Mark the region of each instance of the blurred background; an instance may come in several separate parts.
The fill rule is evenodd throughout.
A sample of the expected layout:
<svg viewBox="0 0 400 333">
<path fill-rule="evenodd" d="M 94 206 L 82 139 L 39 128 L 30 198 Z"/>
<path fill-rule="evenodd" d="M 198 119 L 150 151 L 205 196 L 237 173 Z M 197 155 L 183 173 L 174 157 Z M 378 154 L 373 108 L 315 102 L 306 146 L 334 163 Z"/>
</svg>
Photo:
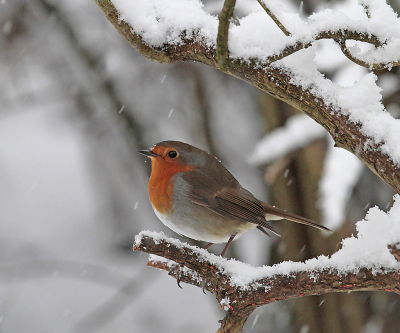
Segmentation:
<svg viewBox="0 0 400 333">
<path fill-rule="evenodd" d="M 341 239 L 356 233 L 355 222 L 363 218 L 368 208 L 376 205 L 385 210 L 391 206 L 393 191 L 350 154 L 333 146 L 333 142 L 321 128 L 287 105 L 243 82 L 200 64 L 182 63 L 163 65 L 151 62 L 132 49 L 111 25 L 93 0 L 1 0 L 0 8 L 0 332 L 215 332 L 223 315 L 213 296 L 184 283 L 182 291 L 166 273 L 146 267 L 147 255 L 132 252 L 135 235 L 145 229 L 163 232 L 172 237 L 183 239 L 162 225 L 152 211 L 146 191 L 151 164 L 136 151 L 149 148 L 158 141 L 170 139 L 184 141 L 209 151 L 219 158 L 244 186 L 260 198 L 280 207 L 320 222 L 335 230 L 334 235 L 327 235 L 311 228 L 283 221 L 275 224 L 282 236 L 269 238 L 254 230 L 235 242 L 227 255 L 253 265 L 273 264 L 285 260 L 302 260 L 323 254 L 331 254 L 339 248 Z M 359 293 L 317 296 L 271 304 L 257 309 L 245 326 L 244 332 L 399 332 L 400 322 L 398 297 L 388 293 Z M 341 85 L 352 85 L 368 71 L 349 62 L 331 41 L 321 41 L 316 44 L 316 64 L 326 76 Z M 387 110 L 396 118 L 400 113 L 398 67 L 389 71 L 376 72 Z M 286 5 L 307 15 L 325 8 L 345 6 L 345 2 L 310 0 L 301 2 L 293 0 Z M 236 15 L 239 19 L 249 11 L 259 9 L 257 1 L 238 1 Z M 222 7 L 222 1 L 206 1 L 206 10 L 217 15 Z M 210 248 L 219 255 L 223 245 Z M 396 11 L 400 1 L 389 1 Z"/>
</svg>

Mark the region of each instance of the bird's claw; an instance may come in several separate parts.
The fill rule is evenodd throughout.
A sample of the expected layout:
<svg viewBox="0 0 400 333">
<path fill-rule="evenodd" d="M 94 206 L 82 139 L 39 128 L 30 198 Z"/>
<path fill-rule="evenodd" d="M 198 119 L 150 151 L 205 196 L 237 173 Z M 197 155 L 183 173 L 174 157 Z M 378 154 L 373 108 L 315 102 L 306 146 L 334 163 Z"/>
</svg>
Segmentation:
<svg viewBox="0 0 400 333">
<path fill-rule="evenodd" d="M 178 287 L 182 289 L 184 288 L 180 285 L 181 279 L 181 268 L 185 266 L 183 264 L 179 264 L 175 272 L 175 275 Z M 203 278 L 201 284 L 201 285 L 203 293 L 206 294 L 205 290 L 206 286 L 207 285 L 205 280 Z"/>
<path fill-rule="evenodd" d="M 201 284 L 202 290 L 205 295 L 206 293 L 205 291 L 206 283 L 205 279 L 202 279 Z"/>
<path fill-rule="evenodd" d="M 183 289 L 181 285 L 180 286 L 181 277 L 181 273 L 180 275 L 181 269 L 184 265 L 182 264 L 180 264 L 178 268 L 176 270 L 175 275 L 178 287 L 182 289 Z"/>
</svg>

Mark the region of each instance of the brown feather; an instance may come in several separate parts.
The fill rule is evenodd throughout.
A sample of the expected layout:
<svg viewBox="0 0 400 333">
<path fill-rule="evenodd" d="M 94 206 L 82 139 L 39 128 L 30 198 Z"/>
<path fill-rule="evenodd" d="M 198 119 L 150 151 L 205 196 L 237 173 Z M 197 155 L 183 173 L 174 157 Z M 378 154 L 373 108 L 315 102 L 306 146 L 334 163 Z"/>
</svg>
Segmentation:
<svg viewBox="0 0 400 333">
<path fill-rule="evenodd" d="M 329 231 L 329 229 L 316 223 L 311 220 L 272 206 L 255 198 L 252 193 L 243 188 L 235 178 L 216 158 L 209 154 L 204 157 L 206 163 L 200 165 L 195 169 L 188 172 L 184 172 L 182 176 L 187 183 L 191 185 L 188 195 L 190 200 L 197 204 L 208 208 L 214 212 L 229 219 L 239 221 L 253 223 L 266 228 L 279 235 L 274 229 L 268 221 L 268 219 L 287 219 L 291 221 L 304 224 L 324 230 Z M 211 178 L 208 170 L 213 169 L 213 174 Z M 225 185 L 221 191 L 221 184 Z"/>
<path fill-rule="evenodd" d="M 230 182 L 235 185 L 231 188 L 226 188 L 218 191 L 218 182 L 212 179 L 199 168 L 185 173 L 184 177 L 190 184 L 197 183 L 192 187 L 188 198 L 193 202 L 208 208 L 214 212 L 229 219 L 253 223 L 270 230 L 277 235 L 279 235 L 267 220 L 270 219 L 284 219 L 318 228 L 323 230 L 330 231 L 330 229 L 318 224 L 311 220 L 272 206 L 255 198 L 250 192 L 240 186 L 236 179 Z M 229 173 L 232 178 L 234 177 Z"/>
</svg>

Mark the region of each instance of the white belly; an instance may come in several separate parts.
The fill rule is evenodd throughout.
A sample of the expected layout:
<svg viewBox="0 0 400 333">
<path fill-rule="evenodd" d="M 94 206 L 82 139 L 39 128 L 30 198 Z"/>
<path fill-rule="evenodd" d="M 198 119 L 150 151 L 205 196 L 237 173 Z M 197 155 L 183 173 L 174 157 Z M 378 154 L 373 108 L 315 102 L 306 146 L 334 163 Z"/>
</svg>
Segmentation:
<svg viewBox="0 0 400 333">
<path fill-rule="evenodd" d="M 234 231 L 216 234 L 218 233 L 212 231 L 213 228 L 217 228 L 215 224 L 210 229 L 211 225 L 208 223 L 214 223 L 210 221 L 207 222 L 208 227 L 205 227 L 203 220 L 197 222 L 194 218 L 180 217 L 174 216 L 174 220 L 170 219 L 169 216 L 159 213 L 153 206 L 153 209 L 156 215 L 164 225 L 180 235 L 188 237 L 192 239 L 213 243 L 224 243 L 228 241 L 232 233 L 230 232 L 236 233 L 237 235 L 235 239 L 239 238 L 243 232 L 247 231 L 256 227 L 256 225 L 251 223 L 242 224 L 240 229 L 239 228 Z M 227 220 L 226 219 L 225 223 L 233 223 Z"/>
</svg>

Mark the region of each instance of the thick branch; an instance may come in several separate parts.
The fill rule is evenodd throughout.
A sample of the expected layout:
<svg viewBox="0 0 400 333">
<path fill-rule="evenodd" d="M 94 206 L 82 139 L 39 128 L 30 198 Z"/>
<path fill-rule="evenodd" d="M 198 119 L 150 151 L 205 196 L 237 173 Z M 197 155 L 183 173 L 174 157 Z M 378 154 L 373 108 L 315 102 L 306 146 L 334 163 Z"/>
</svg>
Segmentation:
<svg viewBox="0 0 400 333">
<path fill-rule="evenodd" d="M 181 281 L 200 287 L 214 294 L 218 301 L 226 311 L 226 316 L 219 332 L 241 332 L 236 327 L 242 328 L 249 315 L 258 307 L 276 301 L 313 295 L 320 295 L 335 292 L 364 291 L 391 291 L 400 294 L 400 271 L 388 271 L 382 270 L 378 272 L 365 268 L 355 272 L 338 273 L 335 269 L 294 271 L 284 275 L 278 274 L 256 279 L 244 285 L 237 285 L 232 281 L 234 273 L 230 272 L 227 260 L 213 255 L 204 250 L 164 237 L 156 237 L 142 232 L 137 238 L 133 248 L 135 250 L 158 255 L 168 259 L 154 258 L 148 263 L 149 266 L 166 270 L 170 275 L 175 277 L 178 269 Z"/>
<path fill-rule="evenodd" d="M 352 272 L 339 272 L 332 269 L 324 271 L 319 270 L 315 271 L 309 269 L 302 271 L 295 271 L 285 275 L 274 275 L 255 280 L 245 286 L 236 286 L 231 283 L 231 273 L 227 272 L 223 262 L 227 260 L 209 253 L 202 249 L 188 245 L 166 237 L 157 238 L 142 232 L 134 245 L 133 250 L 157 255 L 170 260 L 164 262 L 161 258 L 153 259 L 147 265 L 168 271 L 170 275 L 176 277 L 176 271 L 183 265 L 190 269 L 182 271 L 181 281 L 201 287 L 216 295 L 217 299 L 220 301 L 228 296 L 235 297 L 230 300 L 231 309 L 243 309 L 250 306 L 267 304 L 276 301 L 299 297 L 336 292 L 361 291 L 392 291 L 400 294 L 400 271 L 385 271 L 377 272 L 367 268 L 361 269 L 356 273 Z"/>
<path fill-rule="evenodd" d="M 284 101 L 304 112 L 324 127 L 330 133 L 338 147 L 342 147 L 356 155 L 363 162 L 375 173 L 393 188 L 396 192 L 400 194 L 400 167 L 391 160 L 390 156 L 379 149 L 385 142 L 375 143 L 374 138 L 363 133 L 362 125 L 351 122 L 346 114 L 347 109 L 342 112 L 337 112 L 338 105 L 334 106 L 327 106 L 321 98 L 310 89 L 305 90 L 292 82 L 292 74 L 288 71 L 271 66 L 267 63 L 275 61 L 311 45 L 312 41 L 307 43 L 299 42 L 287 47 L 278 55 L 272 56 L 264 63 L 254 61 L 244 62 L 230 58 L 225 58 L 226 73 L 235 76 Z M 215 47 L 211 48 L 201 43 L 201 36 L 194 36 L 179 45 L 165 45 L 161 47 L 151 47 L 144 43 L 139 35 L 135 34 L 127 23 L 118 19 L 118 14 L 110 0 L 96 0 L 110 21 L 135 49 L 151 60 L 163 63 L 170 63 L 187 60 L 197 61 L 215 68 L 219 68 Z M 344 41 L 350 39 L 359 40 L 377 45 L 381 45 L 379 41 L 374 35 L 347 30 L 320 32 L 313 40 L 331 38 L 338 41 Z"/>
<path fill-rule="evenodd" d="M 156 239 L 142 234 L 134 246 L 134 250 L 159 255 L 174 261 L 153 260 L 147 265 L 165 270 L 172 276 L 176 276 L 177 270 L 181 270 L 181 264 L 190 269 L 182 269 L 181 281 L 202 287 L 215 295 L 220 304 L 224 305 L 227 312 L 219 332 L 239 332 L 243 326 L 248 317 L 256 307 L 276 301 L 292 298 L 336 292 L 384 290 L 400 293 L 400 271 L 374 273 L 369 269 L 363 269 L 356 273 L 349 272 L 340 274 L 334 271 L 303 271 L 293 272 L 289 275 L 274 275 L 253 281 L 247 286 L 236 286 L 231 283 L 231 276 L 223 265 L 216 263 L 222 259 L 212 260 L 214 255 L 207 255 L 211 260 L 207 260 L 204 255 L 203 250 L 181 244 L 177 245 L 176 241 L 170 241 L 166 239 Z"/>
</svg>

